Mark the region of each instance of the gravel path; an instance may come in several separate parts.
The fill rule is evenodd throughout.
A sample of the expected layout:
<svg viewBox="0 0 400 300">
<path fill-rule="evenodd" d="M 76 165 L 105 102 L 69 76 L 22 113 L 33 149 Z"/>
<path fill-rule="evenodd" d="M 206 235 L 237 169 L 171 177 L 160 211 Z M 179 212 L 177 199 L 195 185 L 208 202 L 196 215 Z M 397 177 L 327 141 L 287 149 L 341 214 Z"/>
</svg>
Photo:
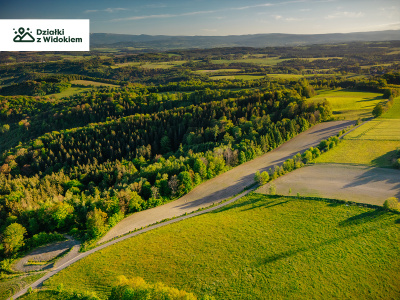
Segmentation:
<svg viewBox="0 0 400 300">
<path fill-rule="evenodd" d="M 42 246 L 35 249 L 19 260 L 13 267 L 17 271 L 22 272 L 26 272 L 47 270 L 53 268 L 55 265 L 61 263 L 58 261 L 68 261 L 71 257 L 75 251 L 71 251 L 67 254 L 55 262 L 51 261 L 69 250 L 70 250 L 73 246 L 77 253 L 79 249 L 79 242 L 75 240 L 71 237 L 67 236 L 68 240 L 64 241 L 57 242 L 47 245 Z M 28 262 L 47 262 L 49 263 L 37 264 L 33 264 Z"/>
</svg>

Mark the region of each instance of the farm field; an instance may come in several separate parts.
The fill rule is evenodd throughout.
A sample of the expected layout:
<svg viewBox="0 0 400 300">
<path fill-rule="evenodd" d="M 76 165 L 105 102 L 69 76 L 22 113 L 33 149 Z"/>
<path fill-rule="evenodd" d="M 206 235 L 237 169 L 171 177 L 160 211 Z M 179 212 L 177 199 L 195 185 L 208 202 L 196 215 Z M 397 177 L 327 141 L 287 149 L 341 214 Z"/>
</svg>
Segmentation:
<svg viewBox="0 0 400 300">
<path fill-rule="evenodd" d="M 362 164 L 380 167 L 392 167 L 392 161 L 395 157 L 395 150 L 400 147 L 400 141 L 384 141 L 362 140 L 342 140 L 342 142 L 334 148 L 323 154 L 314 161 L 317 163 L 321 163 Z"/>
<path fill-rule="evenodd" d="M 364 164 L 383 167 L 391 167 L 395 157 L 396 149 L 400 148 L 400 97 L 395 99 L 394 104 L 391 109 L 378 118 L 365 123 L 354 130 L 345 135 L 342 142 L 338 146 L 317 158 L 316 163 L 347 163 Z"/>
<path fill-rule="evenodd" d="M 214 212 L 157 229 L 111 246 L 78 262 L 50 279 L 44 286 L 54 288 L 61 284 L 70 289 L 93 291 L 103 298 L 109 294 L 111 286 L 115 284 L 117 276 L 124 275 L 128 277 L 139 276 L 150 282 L 161 281 L 166 284 L 200 296 L 206 294 L 212 295 L 219 299 L 244 299 L 264 299 L 271 295 L 278 299 L 309 299 L 313 298 L 328 299 L 338 298 L 371 299 L 394 299 L 400 296 L 399 278 L 400 252 L 398 241 L 400 234 L 398 220 L 400 215 L 377 209 L 339 204 L 323 201 L 267 196 L 259 194 L 252 194 Z"/>
<path fill-rule="evenodd" d="M 50 94 L 46 96 L 53 97 L 54 97 L 58 99 L 65 97 L 68 97 L 73 95 L 91 90 L 91 88 L 80 87 L 76 87 L 70 86 L 72 87 L 68 88 L 60 93 L 54 94 Z"/>
<path fill-rule="evenodd" d="M 266 76 L 260 75 L 218 75 L 214 76 L 210 76 L 210 79 L 217 80 L 226 79 L 231 80 L 235 79 L 242 80 L 251 80 L 264 78 Z"/>
<path fill-rule="evenodd" d="M 382 94 L 376 93 L 356 91 L 346 90 L 321 90 L 323 91 L 318 91 L 318 95 L 310 99 L 316 102 L 322 102 L 327 100 L 331 103 L 333 111 L 333 116 L 338 119 L 345 120 L 356 120 L 359 118 L 364 119 L 372 117 L 372 111 L 376 104 L 377 104 L 383 100 Z"/>
<path fill-rule="evenodd" d="M 71 84 L 81 85 L 90 86 L 90 85 L 97 86 L 103 86 L 118 87 L 118 85 L 111 84 L 107 83 L 93 81 L 87 80 L 75 80 L 71 81 Z"/>
<path fill-rule="evenodd" d="M 278 64 L 278 63 L 289 59 L 281 59 L 278 57 L 268 57 L 266 58 L 254 58 L 234 59 L 226 59 L 212 60 L 211 62 L 215 64 L 220 64 L 239 63 L 248 63 L 257 64 L 265 66 L 269 66 Z"/>
<path fill-rule="evenodd" d="M 150 62 L 142 63 L 144 62 L 130 62 L 117 64 L 111 67 L 114 68 L 118 68 L 127 66 L 131 66 L 140 67 L 146 69 L 166 69 L 182 65 L 182 64 L 188 62 L 184 60 L 180 61 L 173 61 L 152 63 Z"/>
<path fill-rule="evenodd" d="M 256 191 L 260 193 L 267 194 L 272 183 L 276 186 L 276 193 L 282 195 L 297 195 L 298 192 L 301 196 L 314 197 L 318 197 L 345 200 L 376 205 L 382 205 L 387 198 L 392 197 L 400 197 L 400 183 L 398 179 L 400 176 L 400 171 L 374 167 L 332 164 L 318 164 L 298 169 L 263 186 Z"/>
</svg>

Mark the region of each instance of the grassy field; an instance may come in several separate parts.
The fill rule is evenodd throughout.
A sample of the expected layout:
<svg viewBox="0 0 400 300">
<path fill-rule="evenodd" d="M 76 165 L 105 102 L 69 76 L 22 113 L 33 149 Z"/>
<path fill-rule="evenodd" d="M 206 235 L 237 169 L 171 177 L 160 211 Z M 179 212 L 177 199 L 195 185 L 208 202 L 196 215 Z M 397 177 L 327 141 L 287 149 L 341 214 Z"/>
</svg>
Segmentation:
<svg viewBox="0 0 400 300">
<path fill-rule="evenodd" d="M 395 157 L 395 150 L 400 147 L 400 141 L 381 141 L 359 140 L 343 140 L 338 146 L 322 155 L 315 160 L 316 163 L 341 163 L 362 164 L 383 167 L 392 167 L 392 161 Z"/>
<path fill-rule="evenodd" d="M 374 209 L 314 200 L 267 196 L 252 194 L 216 211 L 154 230 L 111 246 L 78 262 L 51 278 L 45 285 L 54 288 L 61 284 L 71 289 L 93 291 L 103 298 L 108 294 L 118 275 L 140 276 L 149 282 L 161 281 L 170 286 L 194 293 L 198 296 L 205 294 L 213 295 L 218 299 L 329 299 L 394 299 L 400 297 L 400 272 L 399 215 Z"/>
<path fill-rule="evenodd" d="M 211 73 L 228 72 L 238 72 L 242 70 L 239 69 L 214 69 L 210 70 L 198 70 L 193 72 L 202 74 L 206 73 Z"/>
<path fill-rule="evenodd" d="M 91 90 L 91 88 L 79 87 L 73 87 L 73 86 L 69 88 L 60 93 L 47 95 L 47 96 L 52 97 L 54 97 L 58 99 L 65 97 L 68 97 L 73 95 L 76 94 Z"/>
<path fill-rule="evenodd" d="M 355 120 L 359 118 L 365 119 L 366 118 L 372 117 L 372 111 L 376 104 L 377 104 L 383 100 L 382 95 L 378 93 L 362 92 L 355 91 L 349 90 L 321 90 L 323 91 L 318 91 L 318 95 L 310 99 L 316 102 L 321 102 L 327 99 L 332 105 L 334 117 L 343 120 Z"/>
<path fill-rule="evenodd" d="M 73 80 L 75 81 L 71 81 L 71 84 L 83 85 L 87 86 L 91 85 L 96 86 L 103 86 L 118 87 L 118 85 L 117 85 L 106 83 L 99 82 L 87 80 Z"/>
<path fill-rule="evenodd" d="M 400 148 L 400 97 L 397 97 L 391 109 L 378 118 L 367 122 L 345 136 L 343 141 L 335 148 L 320 156 L 316 161 L 318 163 L 347 163 L 364 164 L 383 167 L 391 167 L 395 154 L 396 149 Z"/>
<path fill-rule="evenodd" d="M 34 282 L 38 279 L 43 276 L 43 272 L 39 274 L 30 275 L 23 277 L 25 276 L 18 276 L 14 278 L 10 279 L 4 279 L 0 280 L 0 300 L 4 300 L 15 294 L 15 293 L 19 291 L 27 285 Z"/>
<path fill-rule="evenodd" d="M 230 80 L 238 79 L 239 80 L 251 80 L 264 78 L 266 76 L 260 75 L 218 75 L 214 76 L 210 76 L 210 79 L 217 80 L 225 79 Z"/>
<path fill-rule="evenodd" d="M 160 68 L 162 69 L 166 69 L 182 65 L 182 64 L 188 62 L 185 60 L 181 60 L 183 61 L 179 61 L 159 62 L 152 63 L 148 62 L 145 63 L 141 62 L 129 62 L 125 63 L 117 64 L 114 66 L 111 67 L 113 68 L 117 68 L 121 67 L 130 66 L 140 67 L 146 69 L 156 69 Z"/>
<path fill-rule="evenodd" d="M 378 140 L 395 141 L 400 141 L 400 119 L 382 119 L 378 118 L 370 121 L 357 128 L 344 137 L 347 139 L 369 140 L 380 141 Z"/>
<path fill-rule="evenodd" d="M 265 66 L 275 65 L 279 63 L 280 62 L 287 60 L 288 59 L 281 59 L 278 57 L 269 57 L 265 58 L 254 58 L 234 59 L 230 60 L 228 59 L 214 60 L 210 61 L 215 64 L 221 64 L 240 63 L 248 63 L 257 64 Z"/>
</svg>

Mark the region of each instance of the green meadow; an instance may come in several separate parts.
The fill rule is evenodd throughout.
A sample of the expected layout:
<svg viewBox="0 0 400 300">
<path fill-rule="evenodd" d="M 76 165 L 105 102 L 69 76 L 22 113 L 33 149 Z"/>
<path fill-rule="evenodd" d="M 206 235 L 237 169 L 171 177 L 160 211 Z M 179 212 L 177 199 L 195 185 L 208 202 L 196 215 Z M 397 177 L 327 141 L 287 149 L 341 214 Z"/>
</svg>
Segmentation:
<svg viewBox="0 0 400 300">
<path fill-rule="evenodd" d="M 45 287 L 55 289 L 61 284 L 67 289 L 94 292 L 103 299 L 108 296 L 119 275 L 143 277 L 147 282 L 162 282 L 167 285 L 193 293 L 199 297 L 207 293 L 219 299 L 254 299 L 398 299 L 400 295 L 400 262 L 398 258 L 400 254 L 400 215 L 379 209 L 304 198 L 269 196 L 254 193 L 215 211 L 150 231 L 99 251 L 74 264 L 45 282 Z"/>
<path fill-rule="evenodd" d="M 316 163 L 351 163 L 372 165 L 382 167 L 391 167 L 396 156 L 396 149 L 400 149 L 400 97 L 395 99 L 393 107 L 380 117 L 367 122 L 347 134 L 339 145 L 316 159 Z"/>
<path fill-rule="evenodd" d="M 377 104 L 383 100 L 382 94 L 378 93 L 365 92 L 349 90 L 321 90 L 323 91 L 318 91 L 318 95 L 312 98 L 311 100 L 317 102 L 322 102 L 327 100 L 331 103 L 333 111 L 334 117 L 340 120 L 356 120 L 359 118 L 363 119 L 367 118 L 372 117 L 372 110 Z"/>
<path fill-rule="evenodd" d="M 91 89 L 90 87 L 80 87 L 72 86 L 68 88 L 60 93 L 52 94 L 46 96 L 53 97 L 59 99 L 64 97 L 68 97 L 76 94 L 88 91 L 92 90 Z"/>
<path fill-rule="evenodd" d="M 87 80 L 74 80 L 70 82 L 72 83 L 71 84 L 79 85 L 90 86 L 105 86 L 114 87 L 118 87 L 118 85 L 111 84 L 107 83 L 100 82 Z"/>
<path fill-rule="evenodd" d="M 9 279 L 8 278 L 0 279 L 0 299 L 3 300 L 7 299 L 11 296 L 13 295 L 27 285 L 34 282 L 43 276 L 43 273 L 36 273 L 38 274 L 33 274 L 25 276 L 26 275 L 19 276 Z"/>
</svg>

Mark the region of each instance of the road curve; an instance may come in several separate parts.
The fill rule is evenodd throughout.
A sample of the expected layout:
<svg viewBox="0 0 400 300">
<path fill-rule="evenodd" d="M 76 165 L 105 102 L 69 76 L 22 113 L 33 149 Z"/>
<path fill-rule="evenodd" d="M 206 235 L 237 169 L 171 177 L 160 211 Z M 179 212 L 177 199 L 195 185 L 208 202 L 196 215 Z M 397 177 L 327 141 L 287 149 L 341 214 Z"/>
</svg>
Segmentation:
<svg viewBox="0 0 400 300">
<path fill-rule="evenodd" d="M 91 254 L 107 247 L 121 241 L 156 228 L 170 224 L 214 210 L 229 204 L 246 195 L 255 189 L 247 190 L 232 199 L 221 204 L 189 215 L 184 215 L 227 199 L 236 195 L 248 186 L 254 183 L 254 175 L 256 171 L 266 171 L 273 166 L 282 164 L 287 159 L 293 156 L 319 144 L 320 141 L 338 133 L 343 129 L 354 124 L 354 121 L 333 121 L 315 125 L 310 129 L 300 134 L 272 151 L 265 154 L 253 160 L 240 165 L 231 170 L 203 183 L 194 189 L 188 194 L 174 201 L 161 206 L 133 214 L 124 219 L 109 231 L 98 243 L 104 243 L 89 251 L 77 255 L 70 260 L 52 270 L 43 277 L 14 295 L 7 300 L 16 299 L 26 293 L 29 287 L 36 288 L 42 285 L 43 282 L 57 273 L 74 263 Z M 172 220 L 151 226 L 148 225 L 154 224 L 168 218 L 172 218 L 182 216 Z M 128 234 L 128 233 L 144 227 L 144 229 Z M 122 237 L 112 240 L 112 239 L 122 235 Z"/>
</svg>

